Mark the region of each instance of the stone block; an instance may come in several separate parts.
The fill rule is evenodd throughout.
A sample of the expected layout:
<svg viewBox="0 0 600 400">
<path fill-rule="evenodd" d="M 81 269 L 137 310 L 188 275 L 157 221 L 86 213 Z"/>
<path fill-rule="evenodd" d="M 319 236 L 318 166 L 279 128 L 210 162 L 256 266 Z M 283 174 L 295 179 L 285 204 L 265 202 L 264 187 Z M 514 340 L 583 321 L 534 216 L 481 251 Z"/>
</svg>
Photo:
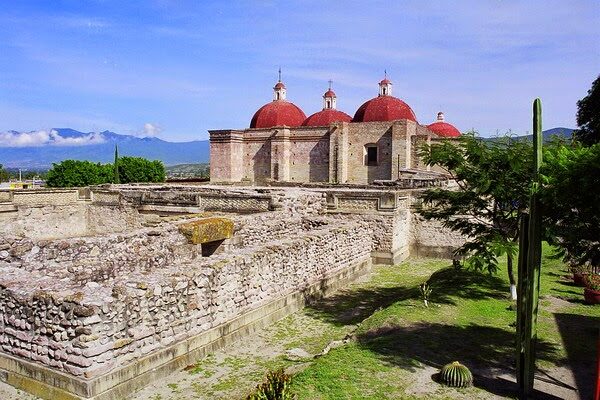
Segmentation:
<svg viewBox="0 0 600 400">
<path fill-rule="evenodd" d="M 219 217 L 213 217 L 186 223 L 179 225 L 179 232 L 185 236 L 190 244 L 201 244 L 223 240 L 233 237 L 234 228 L 234 224 L 231 219 Z"/>
</svg>

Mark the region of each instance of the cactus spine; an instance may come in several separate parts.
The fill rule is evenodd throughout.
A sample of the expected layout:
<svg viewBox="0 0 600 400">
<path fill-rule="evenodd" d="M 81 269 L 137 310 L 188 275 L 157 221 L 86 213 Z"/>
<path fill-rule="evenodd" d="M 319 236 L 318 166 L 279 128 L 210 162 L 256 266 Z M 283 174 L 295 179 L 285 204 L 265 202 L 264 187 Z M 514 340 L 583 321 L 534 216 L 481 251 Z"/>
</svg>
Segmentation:
<svg viewBox="0 0 600 400">
<path fill-rule="evenodd" d="M 452 362 L 443 366 L 440 372 L 440 381 L 445 384 L 452 387 L 467 387 L 471 386 L 473 382 L 473 378 L 472 374 L 468 368 L 457 361 Z"/>
<path fill-rule="evenodd" d="M 519 248 L 517 327 L 517 380 L 519 388 L 519 399 L 529 398 L 533 391 L 535 364 L 535 343 L 537 339 L 537 322 L 541 261 L 541 211 L 539 201 L 540 178 L 539 173 L 542 161 L 542 138 L 541 105 L 540 99 L 535 99 L 533 105 L 533 141 L 534 163 L 533 179 L 529 211 L 529 215 L 522 215 Z"/>
</svg>

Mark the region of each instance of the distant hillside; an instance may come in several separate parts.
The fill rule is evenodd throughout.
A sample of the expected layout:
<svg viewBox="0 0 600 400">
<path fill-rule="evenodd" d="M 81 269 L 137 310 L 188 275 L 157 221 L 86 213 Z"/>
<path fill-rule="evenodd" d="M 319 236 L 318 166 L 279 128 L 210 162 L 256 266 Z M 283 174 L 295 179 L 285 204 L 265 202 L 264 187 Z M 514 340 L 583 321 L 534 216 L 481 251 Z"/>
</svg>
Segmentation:
<svg viewBox="0 0 600 400">
<path fill-rule="evenodd" d="M 122 135 L 109 131 L 105 131 L 97 134 L 80 132 L 72 129 L 64 128 L 53 129 L 59 136 L 55 135 L 48 140 L 48 144 L 34 147 L 0 147 L 0 163 L 6 167 L 19 168 L 48 168 L 53 163 L 68 159 L 88 160 L 96 162 L 112 162 L 114 155 L 114 148 L 117 143 L 120 155 L 143 157 L 154 160 L 160 160 L 167 165 L 190 163 L 209 163 L 209 141 L 169 142 L 153 137 L 142 138 L 130 135 Z M 85 138 L 89 144 L 71 145 L 61 145 L 61 143 L 77 143 L 77 140 Z M 92 135 L 94 140 L 87 140 Z M 9 132 L 15 135 L 19 132 Z"/>
<path fill-rule="evenodd" d="M 543 140 L 545 142 L 550 141 L 551 139 L 556 137 L 571 140 L 574 129 L 567 128 L 561 127 L 549 129 L 542 132 Z M 518 140 L 531 140 L 534 135 L 523 135 L 519 136 L 512 136 L 513 139 Z M 491 138 L 486 138 L 486 140 L 497 140 L 496 136 Z"/>
</svg>

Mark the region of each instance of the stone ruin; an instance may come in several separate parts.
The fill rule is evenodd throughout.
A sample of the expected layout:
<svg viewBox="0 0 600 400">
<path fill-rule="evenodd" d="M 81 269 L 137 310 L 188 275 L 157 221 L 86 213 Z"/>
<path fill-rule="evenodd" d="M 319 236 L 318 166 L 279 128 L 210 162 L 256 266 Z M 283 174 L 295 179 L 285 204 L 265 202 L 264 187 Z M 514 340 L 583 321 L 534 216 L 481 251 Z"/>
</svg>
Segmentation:
<svg viewBox="0 0 600 400">
<path fill-rule="evenodd" d="M 308 301 L 318 298 L 367 273 L 373 263 L 394 264 L 411 255 L 446 255 L 464 239 L 431 222 L 420 220 L 411 209 L 421 190 L 388 186 L 359 188 L 338 186 L 278 187 L 174 186 L 120 186 L 79 189 L 0 192 L 0 379 L 45 399 L 120 399 L 156 379 L 195 362 L 205 354 L 296 311 Z"/>
</svg>

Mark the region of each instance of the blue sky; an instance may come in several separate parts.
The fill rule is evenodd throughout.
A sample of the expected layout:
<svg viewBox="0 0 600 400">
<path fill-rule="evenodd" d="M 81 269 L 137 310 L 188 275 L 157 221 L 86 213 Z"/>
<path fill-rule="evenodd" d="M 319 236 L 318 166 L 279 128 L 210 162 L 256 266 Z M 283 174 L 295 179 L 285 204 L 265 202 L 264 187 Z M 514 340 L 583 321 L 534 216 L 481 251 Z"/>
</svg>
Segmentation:
<svg viewBox="0 0 600 400">
<path fill-rule="evenodd" d="M 108 130 L 126 134 L 153 135 L 172 141 L 207 139 L 207 129 L 246 128 L 255 110 L 270 100 L 280 65 L 289 98 L 309 115 L 320 110 L 328 79 L 333 79 L 340 109 L 352 115 L 365 100 L 375 96 L 385 68 L 394 84 L 394 95 L 410 104 L 421 123 L 431 123 L 440 109 L 462 131 L 474 128 L 486 136 L 511 129 L 521 134 L 530 129 L 532 99 L 539 96 L 543 101 L 544 128 L 560 126 L 575 127 L 576 101 L 584 96 L 600 72 L 600 1 L 581 1 L 305 1 L 85 1 L 17 1 L 4 3 L 0 15 L 0 131 L 26 131 L 68 126 L 85 132 Z"/>
</svg>

